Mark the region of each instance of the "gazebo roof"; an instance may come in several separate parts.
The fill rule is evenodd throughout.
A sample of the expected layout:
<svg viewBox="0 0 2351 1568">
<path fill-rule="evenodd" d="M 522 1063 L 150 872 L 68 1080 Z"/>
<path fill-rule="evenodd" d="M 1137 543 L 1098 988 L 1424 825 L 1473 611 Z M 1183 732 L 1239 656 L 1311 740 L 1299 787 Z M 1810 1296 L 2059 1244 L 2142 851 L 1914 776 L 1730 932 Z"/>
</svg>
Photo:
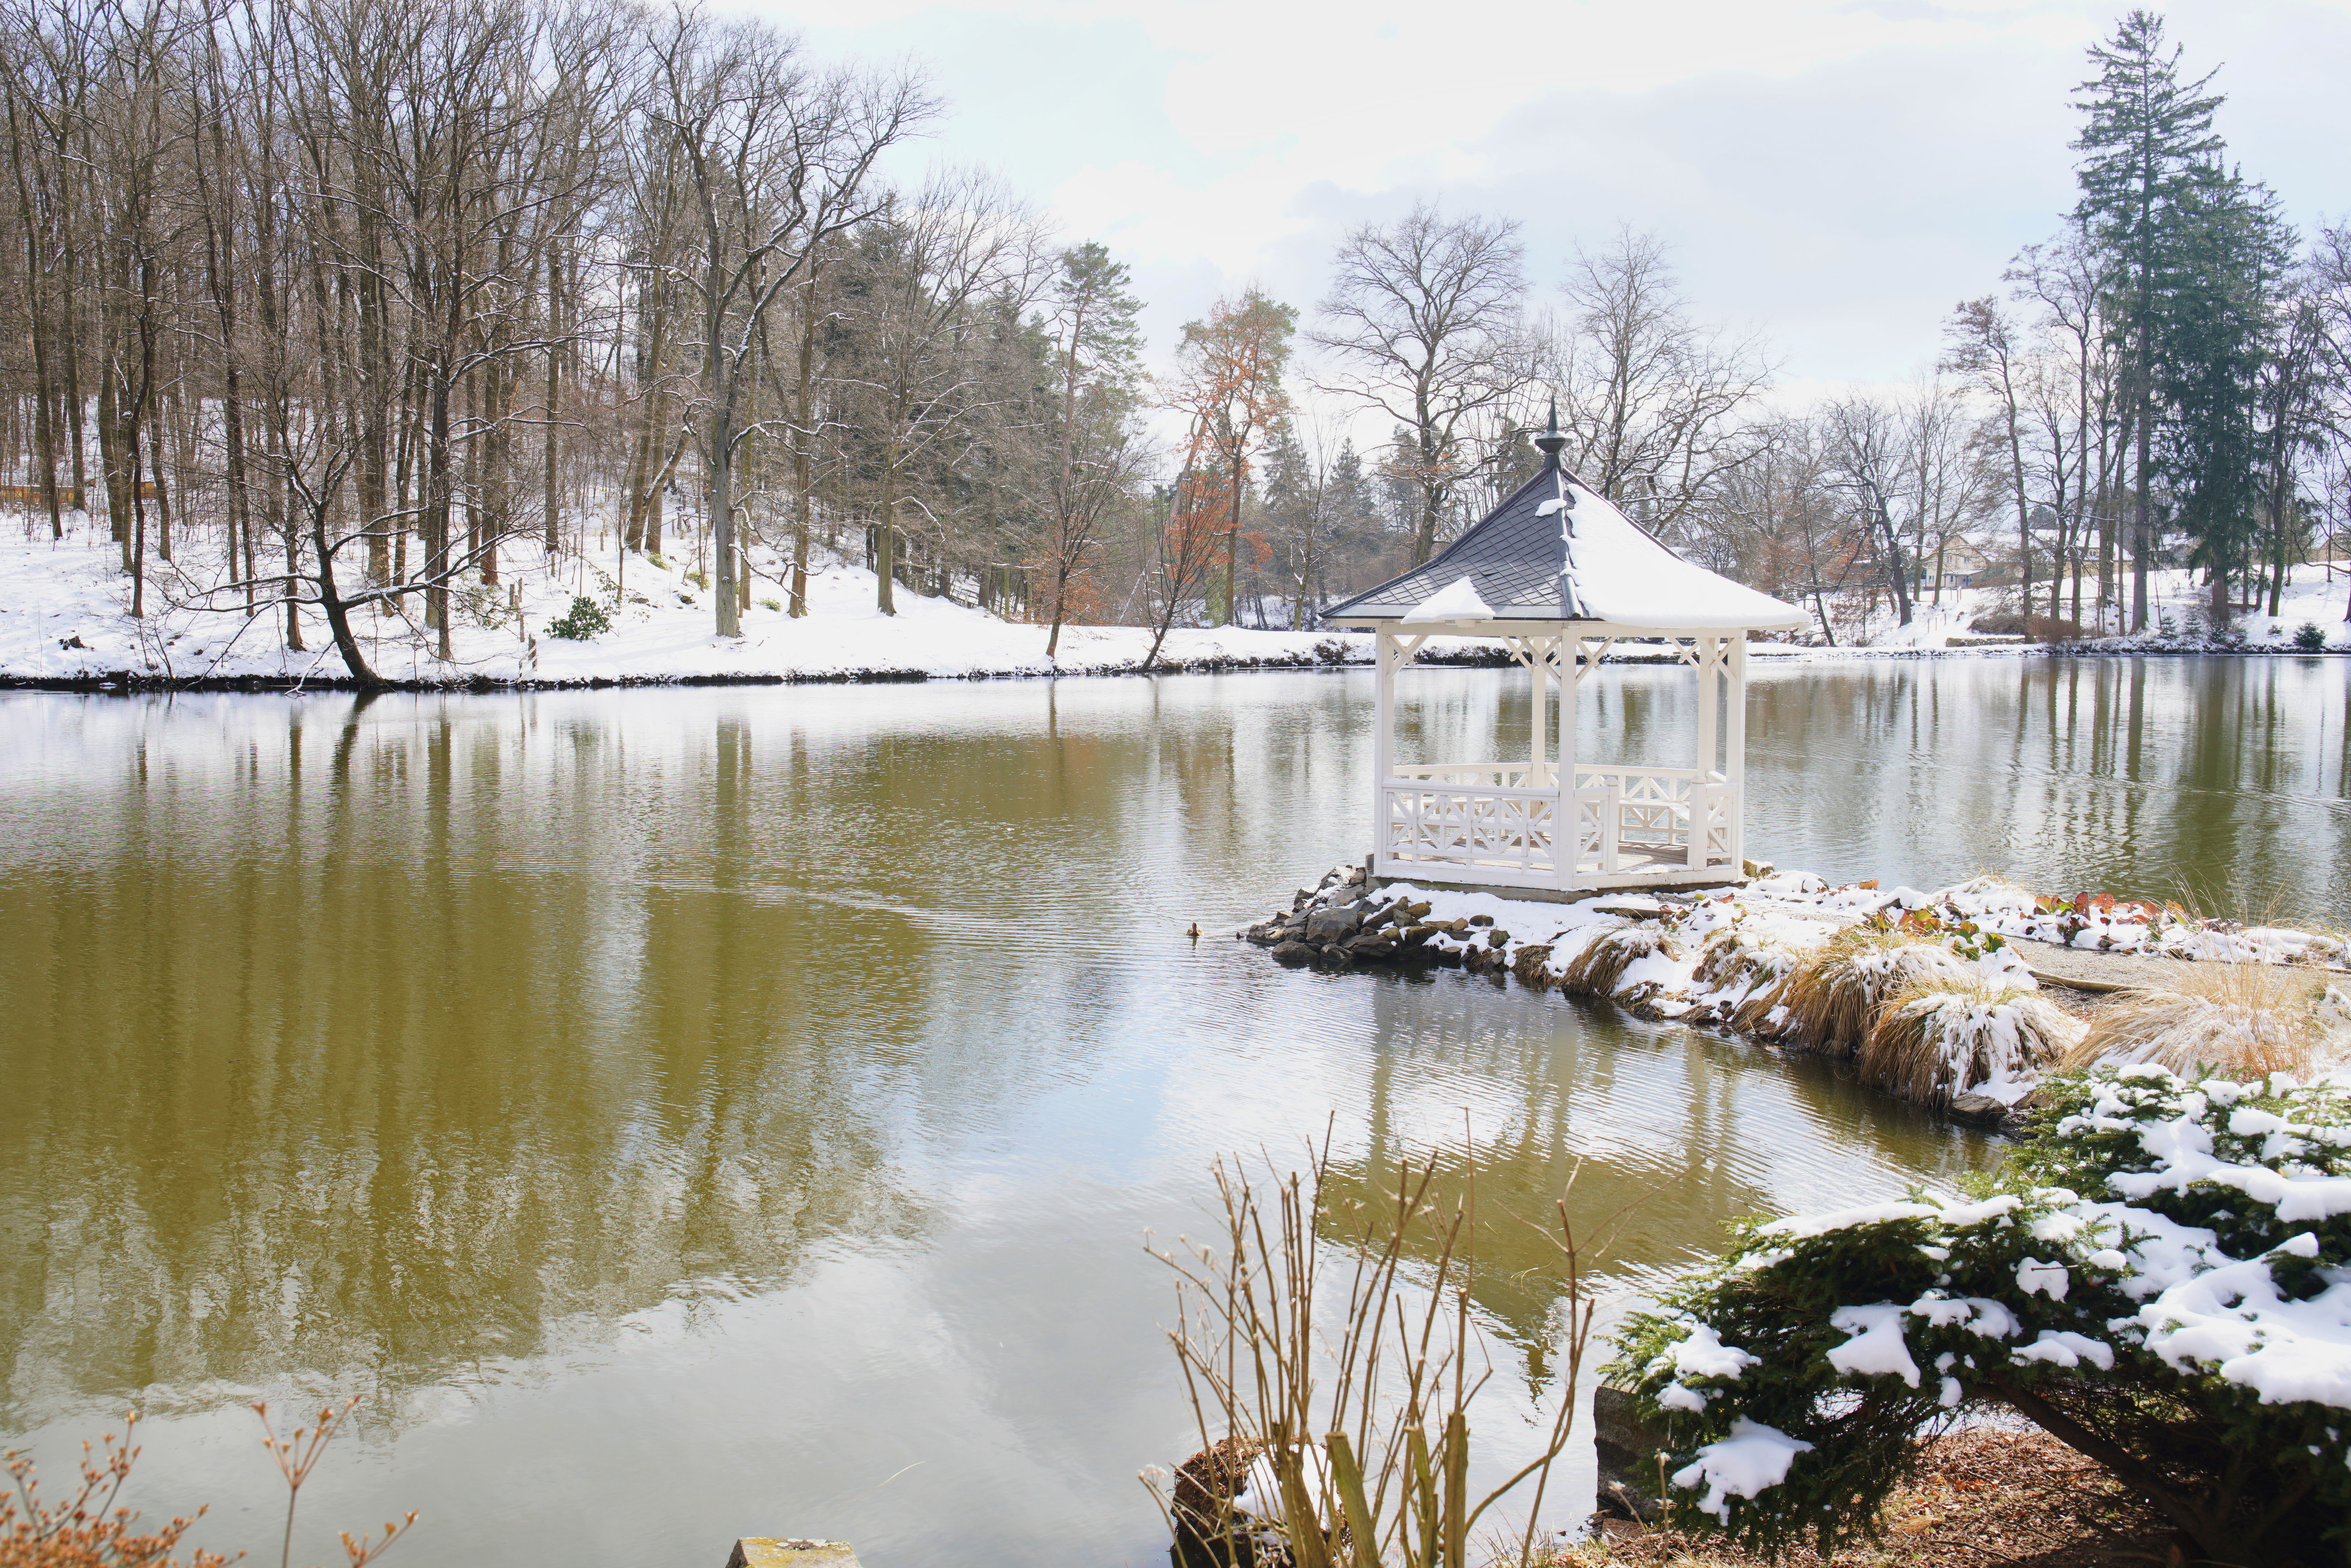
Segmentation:
<svg viewBox="0 0 2351 1568">
<path fill-rule="evenodd" d="M 1429 561 L 1322 613 L 1325 622 L 1393 621 L 1459 623 L 1487 621 L 1583 622 L 1659 632 L 1796 627 L 1809 621 L 1804 612 L 1684 559 L 1560 465 L 1556 419 L 1537 444 L 1546 449 L 1546 468 Z"/>
</svg>

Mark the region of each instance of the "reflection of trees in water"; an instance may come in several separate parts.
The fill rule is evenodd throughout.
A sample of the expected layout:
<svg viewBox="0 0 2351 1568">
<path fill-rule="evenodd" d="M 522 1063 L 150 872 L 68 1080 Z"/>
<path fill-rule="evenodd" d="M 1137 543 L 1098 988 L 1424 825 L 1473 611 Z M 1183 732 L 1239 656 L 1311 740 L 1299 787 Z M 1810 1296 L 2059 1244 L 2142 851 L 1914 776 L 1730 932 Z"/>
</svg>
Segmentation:
<svg viewBox="0 0 2351 1568">
<path fill-rule="evenodd" d="M 1474 1180 L 1479 1226 L 1475 1299 L 1501 1335 L 1520 1349 L 1531 1384 L 1543 1384 L 1565 1274 L 1556 1248 L 1556 1202 L 1564 1192 L 1589 1271 L 1614 1291 L 1645 1289 L 1667 1273 L 1719 1252 L 1730 1220 L 1788 1207 L 1783 1186 L 1792 1176 L 1834 1186 L 1855 1176 L 1883 1187 L 1887 1171 L 1921 1170 L 1947 1176 L 1985 1162 L 1988 1144 L 1864 1090 L 1833 1065 L 1691 1030 L 1643 1024 L 1606 1006 L 1448 975 L 1429 985 L 1381 984 L 1375 999 L 1366 1124 L 1359 1153 L 1333 1161 L 1327 1190 L 1340 1213 L 1324 1235 L 1343 1240 L 1362 1230 L 1361 1206 L 1394 1193 L 1399 1161 L 1440 1146 L 1456 1152 L 1445 1179 L 1458 1189 Z M 1473 1157 L 1463 1163 L 1464 1107 L 1478 1134 Z"/>
<path fill-rule="evenodd" d="M 281 841 L 271 853 L 255 822 L 208 836 L 169 790 L 129 790 L 73 873 L 0 883 L 0 965 L 18 998 L 0 1057 L 11 1104 L 0 1129 L 0 1419 L 21 1427 L 60 1402 L 160 1385 L 187 1396 L 308 1372 L 340 1383 L 433 1379 L 477 1358 L 528 1355 L 570 1318 L 608 1318 L 683 1295 L 759 1288 L 789 1278 L 824 1237 L 912 1238 L 927 1218 L 892 1172 L 875 1059 L 810 1024 L 790 956 L 820 945 L 822 915 L 726 894 L 710 868 L 742 865 L 749 851 L 739 789 L 700 821 L 709 853 L 689 877 L 655 844 L 628 848 L 645 819 L 616 810 L 614 775 L 576 735 L 555 767 L 490 743 L 445 716 L 422 727 L 342 727 L 329 747 L 287 737 L 294 789 L 252 793 Z M 592 852 L 621 875 L 585 880 L 534 873 L 548 855 Z M 739 766 L 740 747 L 720 735 L 715 767 Z M 506 813 L 475 809 L 518 794 Z"/>
<path fill-rule="evenodd" d="M 1360 1228 L 1362 1207 L 1394 1192 L 1400 1161 L 1440 1145 L 1461 1149 L 1464 1105 L 1481 1130 L 1471 1158 L 1452 1160 L 1443 1179 L 1457 1191 L 1474 1179 L 1479 1227 L 1474 1298 L 1501 1334 L 1522 1350 L 1531 1379 L 1542 1383 L 1566 1272 L 1558 1249 L 1555 1203 L 1565 1192 L 1590 1271 L 1618 1279 L 1712 1251 L 1727 1220 L 1771 1207 L 1760 1171 L 1734 1165 L 1733 1153 L 1759 1134 L 1750 1098 L 1756 1074 L 1729 1050 L 1677 1031 L 1641 1032 L 1612 1011 L 1562 999 L 1444 982 L 1430 987 L 1384 986 L 1377 1002 L 1364 1153 L 1333 1160 L 1326 1190 L 1340 1215 L 1325 1231 L 1335 1240 Z"/>
<path fill-rule="evenodd" d="M 2191 657 L 1815 664 L 1761 672 L 1750 689 L 1750 838 L 1763 853 L 1831 857 L 1816 868 L 1832 874 L 1949 881 L 1983 869 L 2005 871 L 2052 891 L 2104 890 L 2128 896 L 2182 897 L 2232 915 L 2321 915 L 2342 904 L 2348 818 L 2337 810 L 2351 775 L 2351 739 L 2339 664 L 2287 658 Z"/>
</svg>

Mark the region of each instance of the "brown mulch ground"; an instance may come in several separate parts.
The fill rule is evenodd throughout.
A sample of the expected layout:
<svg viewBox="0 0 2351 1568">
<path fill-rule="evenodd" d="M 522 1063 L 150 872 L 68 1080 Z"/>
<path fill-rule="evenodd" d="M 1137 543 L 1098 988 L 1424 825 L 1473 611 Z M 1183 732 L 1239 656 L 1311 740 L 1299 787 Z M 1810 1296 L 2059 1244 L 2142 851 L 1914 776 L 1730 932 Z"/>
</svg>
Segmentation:
<svg viewBox="0 0 2351 1568">
<path fill-rule="evenodd" d="M 1849 1546 L 1824 1560 L 1810 1548 L 1789 1549 L 1778 1561 L 1786 1568 L 2095 1568 L 2164 1562 L 2168 1534 L 2150 1510 L 2117 1487 L 2103 1469 L 2044 1435 L 1986 1431 L 1951 1435 L 1930 1442 L 1916 1480 L 1896 1492 L 1883 1513 L 1878 1539 Z M 1613 1538 L 1571 1549 L 1556 1560 L 1560 1568 L 1613 1568 L 1616 1565 L 1670 1565 L 1674 1568 L 1750 1568 L 1765 1559 L 1726 1549 L 1719 1542 L 1661 1530 L 1646 1531 L 1612 1521 Z"/>
</svg>

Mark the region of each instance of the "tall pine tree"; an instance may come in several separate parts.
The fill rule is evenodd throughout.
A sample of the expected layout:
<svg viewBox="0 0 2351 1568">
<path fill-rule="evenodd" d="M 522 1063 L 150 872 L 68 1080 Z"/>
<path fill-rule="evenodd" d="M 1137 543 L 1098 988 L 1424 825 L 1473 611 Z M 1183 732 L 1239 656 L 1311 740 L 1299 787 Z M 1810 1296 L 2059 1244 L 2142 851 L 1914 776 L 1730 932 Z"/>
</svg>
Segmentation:
<svg viewBox="0 0 2351 1568">
<path fill-rule="evenodd" d="M 2182 206 L 2174 243 L 2177 264 L 2158 332 L 2153 369 L 2156 396 L 2166 415 L 2158 444 L 2158 463 L 2177 502 L 2179 526 L 2196 542 L 2192 561 L 2209 573 L 2212 623 L 2219 627 L 2230 615 L 2229 580 L 2249 572 L 2263 491 L 2260 408 L 2262 382 L 2292 256 L 2293 235 L 2266 189 L 2212 169 Z"/>
<path fill-rule="evenodd" d="M 2153 539 L 2152 489 L 2158 464 L 2158 359 L 2164 350 L 2166 317 L 2197 214 L 2206 206 L 2222 143 L 2211 125 L 2222 98 L 2206 92 L 2211 75 L 2183 84 L 2179 78 L 2179 49 L 2165 50 L 2162 20 L 2151 12 L 2137 9 L 2123 19 L 2111 41 L 2089 50 L 2099 74 L 2079 89 L 2085 123 L 2074 146 L 2087 155 L 2076 172 L 2082 195 L 2075 215 L 2113 258 L 2114 294 L 2105 313 L 2116 343 L 2123 442 L 2135 459 L 2131 545 L 2133 566 L 2132 629 L 2144 628 L 2147 619 L 2147 576 Z"/>
</svg>

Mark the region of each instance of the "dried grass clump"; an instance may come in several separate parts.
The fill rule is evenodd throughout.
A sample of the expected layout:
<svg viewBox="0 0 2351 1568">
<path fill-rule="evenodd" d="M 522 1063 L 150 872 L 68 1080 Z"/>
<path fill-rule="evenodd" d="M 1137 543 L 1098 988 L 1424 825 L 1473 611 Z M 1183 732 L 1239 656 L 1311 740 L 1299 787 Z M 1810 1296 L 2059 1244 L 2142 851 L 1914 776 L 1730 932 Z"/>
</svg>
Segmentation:
<svg viewBox="0 0 2351 1568">
<path fill-rule="evenodd" d="M 1627 968 L 1641 959 L 1664 951 L 1668 956 L 1678 956 L 1679 950 L 1666 932 L 1656 925 L 1633 925 L 1608 931 L 1590 943 L 1567 965 L 1558 982 L 1559 988 L 1569 993 L 1605 998 L 1616 994 Z"/>
<path fill-rule="evenodd" d="M 2174 988 L 2125 991 L 2095 1018 L 2086 1034 L 2062 1060 L 2071 1069 L 2101 1063 L 2155 1063 L 2184 1074 L 2209 1066 L 2244 1077 L 2278 1071 L 2303 1076 L 2340 1064 L 2351 1051 L 2351 1028 L 2346 1028 L 2342 991 L 2304 969 L 2258 964 L 2208 964 L 2184 968 Z"/>
<path fill-rule="evenodd" d="M 1804 952 L 1735 926 L 1718 933 L 1707 941 L 1695 974 L 1693 989 L 1700 993 L 1722 993 L 1728 1005 L 1733 1007 L 1782 983 L 1807 956 Z"/>
<path fill-rule="evenodd" d="M 1977 972 L 1940 945 L 1918 942 L 1913 933 L 1865 925 L 1842 931 L 1803 960 L 1772 993 L 1740 1009 L 1741 1028 L 1751 1010 L 1760 1027 L 1763 1013 L 1784 1007 L 1785 1018 L 1768 1032 L 1795 1047 L 1845 1057 L 1859 1050 L 1881 1011 L 1896 994 L 1912 985 L 1939 983 L 1943 989 L 1958 990 L 1975 984 Z"/>
<path fill-rule="evenodd" d="M 1890 998 L 1859 1048 L 1856 1066 L 1864 1082 L 1911 1101 L 1941 1108 L 1959 1094 L 2038 1071 L 2059 1059 L 2083 1037 L 2084 1026 L 2033 992 L 1979 981 L 1960 986 L 1932 979 L 1907 986 Z"/>
</svg>

